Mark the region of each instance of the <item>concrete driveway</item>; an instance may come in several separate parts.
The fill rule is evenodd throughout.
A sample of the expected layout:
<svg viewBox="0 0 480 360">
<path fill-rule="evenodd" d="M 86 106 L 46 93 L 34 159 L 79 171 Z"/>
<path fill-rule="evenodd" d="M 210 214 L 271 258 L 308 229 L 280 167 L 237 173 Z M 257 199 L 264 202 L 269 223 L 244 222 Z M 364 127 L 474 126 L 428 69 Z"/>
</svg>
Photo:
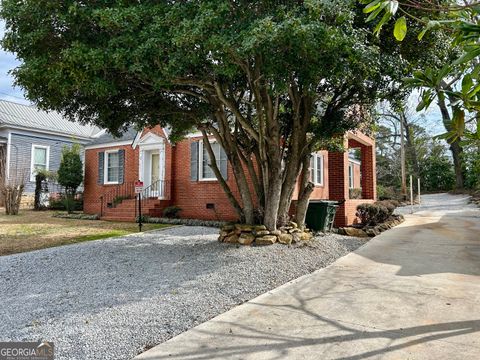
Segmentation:
<svg viewBox="0 0 480 360">
<path fill-rule="evenodd" d="M 443 195 L 423 196 L 423 206 L 413 215 L 407 215 L 403 224 L 375 238 L 362 248 L 342 258 L 329 267 L 286 284 L 182 334 L 140 355 L 139 359 L 381 359 L 463 359 L 480 359 L 480 210 L 467 204 L 466 196 Z"/>
</svg>

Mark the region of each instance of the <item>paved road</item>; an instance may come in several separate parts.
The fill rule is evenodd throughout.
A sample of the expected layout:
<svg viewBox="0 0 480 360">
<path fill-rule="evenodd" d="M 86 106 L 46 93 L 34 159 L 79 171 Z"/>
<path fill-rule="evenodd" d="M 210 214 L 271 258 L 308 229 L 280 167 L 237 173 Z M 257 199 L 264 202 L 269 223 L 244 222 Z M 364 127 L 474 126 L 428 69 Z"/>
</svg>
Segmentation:
<svg viewBox="0 0 480 360">
<path fill-rule="evenodd" d="M 138 357 L 142 359 L 369 359 L 415 359 L 456 360 L 480 359 L 480 210 L 468 204 L 466 197 L 442 194 L 423 197 L 423 208 L 413 215 L 407 215 L 403 224 L 375 238 L 365 246 L 339 260 L 329 267 L 297 279 L 217 317 L 154 348 Z"/>
</svg>

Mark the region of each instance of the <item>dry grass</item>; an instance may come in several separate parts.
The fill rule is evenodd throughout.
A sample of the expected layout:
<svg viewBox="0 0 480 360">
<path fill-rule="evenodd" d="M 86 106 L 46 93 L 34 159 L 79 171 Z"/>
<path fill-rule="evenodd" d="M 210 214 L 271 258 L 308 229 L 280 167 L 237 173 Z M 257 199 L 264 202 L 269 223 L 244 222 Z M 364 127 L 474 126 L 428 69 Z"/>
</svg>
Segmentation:
<svg viewBox="0 0 480 360">
<path fill-rule="evenodd" d="M 2 208 L 0 210 L 0 255 L 6 255 L 45 248 L 119 236 L 125 235 L 131 233 L 138 232 L 138 224 L 130 223 L 99 221 L 101 220 L 84 220 L 57 218 L 51 216 L 57 212 L 49 211 L 42 211 L 22 210 L 18 216 L 6 216 Z M 143 224 L 143 231 L 158 229 L 170 226 L 163 224 Z"/>
</svg>

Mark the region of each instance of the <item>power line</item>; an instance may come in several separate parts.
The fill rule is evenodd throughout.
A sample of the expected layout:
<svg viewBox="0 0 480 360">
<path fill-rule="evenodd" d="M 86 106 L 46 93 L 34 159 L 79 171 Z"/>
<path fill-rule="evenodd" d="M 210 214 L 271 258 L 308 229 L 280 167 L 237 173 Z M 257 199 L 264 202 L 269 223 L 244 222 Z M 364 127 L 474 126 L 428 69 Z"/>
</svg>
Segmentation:
<svg viewBox="0 0 480 360">
<path fill-rule="evenodd" d="M 25 98 L 10 94 L 3 92 L 0 91 L 0 94 L 15 98 L 26 101 L 29 101 L 25 99 Z"/>
</svg>

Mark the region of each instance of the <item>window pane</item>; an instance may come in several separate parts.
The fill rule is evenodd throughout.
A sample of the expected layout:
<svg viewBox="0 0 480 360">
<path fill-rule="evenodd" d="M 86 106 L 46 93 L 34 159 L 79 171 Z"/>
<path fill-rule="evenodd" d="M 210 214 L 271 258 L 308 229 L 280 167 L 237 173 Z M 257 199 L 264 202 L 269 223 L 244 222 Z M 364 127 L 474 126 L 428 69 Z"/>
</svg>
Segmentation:
<svg viewBox="0 0 480 360">
<path fill-rule="evenodd" d="M 37 165 L 42 165 L 45 167 L 46 167 L 47 157 L 47 149 L 43 148 L 34 148 L 34 164 Z"/>
<path fill-rule="evenodd" d="M 107 181 L 110 182 L 118 182 L 119 178 L 119 156 L 118 152 L 114 152 L 116 153 L 108 153 L 107 162 Z"/>
<path fill-rule="evenodd" d="M 109 153 L 108 156 L 108 166 L 111 167 L 118 167 L 119 163 L 119 156 L 118 152 L 114 152 L 116 153 Z"/>
<path fill-rule="evenodd" d="M 349 187 L 352 188 L 354 187 L 354 183 L 353 176 L 354 176 L 353 171 L 353 167 L 351 163 L 349 166 Z"/>
<path fill-rule="evenodd" d="M 310 181 L 315 182 L 314 175 L 314 164 L 315 156 L 313 153 L 312 156 L 310 159 Z"/>
<path fill-rule="evenodd" d="M 215 178 L 217 178 L 216 177 L 213 171 L 209 165 L 210 163 L 210 158 L 207 150 L 205 144 L 203 146 L 202 173 L 202 178 L 206 179 Z M 218 166 L 219 168 L 220 164 L 220 145 L 217 143 L 210 143 L 210 144 L 215 155 L 217 167 Z"/>
<path fill-rule="evenodd" d="M 316 183 L 320 183 L 319 184 L 323 183 L 322 175 L 323 169 L 322 162 L 322 158 L 321 156 L 317 156 L 316 161 L 317 159 L 317 163 L 316 174 L 317 174 Z"/>
</svg>

